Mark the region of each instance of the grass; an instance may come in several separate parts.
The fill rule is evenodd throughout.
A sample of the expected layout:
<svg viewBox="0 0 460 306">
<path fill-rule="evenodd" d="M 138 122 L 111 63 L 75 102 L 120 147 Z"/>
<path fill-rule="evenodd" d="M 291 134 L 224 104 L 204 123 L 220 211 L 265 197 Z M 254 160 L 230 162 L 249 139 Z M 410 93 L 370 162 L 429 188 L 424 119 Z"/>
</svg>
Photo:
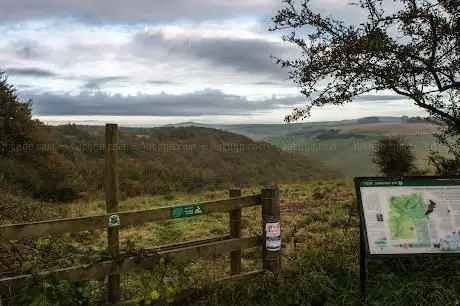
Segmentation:
<svg viewBox="0 0 460 306">
<path fill-rule="evenodd" d="M 171 270 L 171 275 L 186 276 L 188 286 L 208 286 L 207 294 L 198 301 L 205 305 L 359 305 L 359 293 L 358 240 L 359 234 L 353 185 L 351 179 L 280 186 L 282 219 L 283 269 L 290 272 L 284 283 L 278 286 L 261 277 L 247 282 L 214 285 L 207 282 L 229 274 L 229 256 L 221 256 L 207 260 L 200 260 L 190 263 L 176 263 L 180 269 Z M 423 259 L 403 262 L 396 260 L 375 260 L 369 262 L 369 278 L 367 305 L 457 305 L 459 301 L 460 265 L 454 259 L 432 260 Z M 149 223 L 120 230 L 121 249 L 125 249 L 129 243 L 138 248 L 214 236 L 228 233 L 228 214 L 214 214 L 190 218 Z M 104 253 L 106 246 L 106 231 L 94 231 L 65 238 L 58 237 L 54 245 L 40 246 L 44 252 L 72 246 L 72 255 Z M 133 198 L 120 202 L 120 210 L 142 209 L 159 206 L 197 202 L 205 200 L 228 198 L 226 190 L 198 195 L 174 194 L 166 198 L 162 196 Z M 141 296 L 147 296 L 152 290 L 154 270 L 122 274 L 123 299 L 131 299 Z M 259 234 L 261 230 L 260 207 L 243 209 L 243 236 Z M 66 216 L 80 216 L 104 212 L 104 201 L 74 203 L 66 207 Z M 260 268 L 260 251 L 243 251 L 243 271 L 251 271 Z M 101 293 L 100 283 L 94 281 L 89 284 L 95 302 Z M 48 267 L 57 263 L 62 266 L 77 263 L 77 259 L 59 263 L 55 258 L 47 263 Z M 258 188 L 243 189 L 243 196 L 260 192 Z"/>
</svg>

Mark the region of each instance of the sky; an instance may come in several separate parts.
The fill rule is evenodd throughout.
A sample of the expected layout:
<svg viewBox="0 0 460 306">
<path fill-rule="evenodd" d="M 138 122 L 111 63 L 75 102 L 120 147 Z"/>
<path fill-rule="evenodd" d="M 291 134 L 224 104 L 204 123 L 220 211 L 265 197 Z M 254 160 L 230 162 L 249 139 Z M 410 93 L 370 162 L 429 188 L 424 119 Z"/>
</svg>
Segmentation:
<svg viewBox="0 0 460 306">
<path fill-rule="evenodd" d="M 33 99 L 33 116 L 49 124 L 61 124 L 71 122 L 82 124 L 116 123 L 127 126 L 157 125 L 187 121 L 222 124 L 255 123 L 283 123 L 284 117 L 305 101 L 299 90 L 288 78 L 288 71 L 280 67 L 271 56 L 284 58 L 300 56 L 298 48 L 283 42 L 279 32 L 269 32 L 270 19 L 282 5 L 282 0 L 97 0 L 0 0 L 0 70 L 5 71 L 23 99 Z M 378 115 L 382 116 L 425 115 L 411 103 L 390 92 L 360 97 L 352 104 L 314 109 L 308 121 L 339 120 Z M 317 10 L 351 22 L 363 17 L 362 13 L 342 0 L 311 0 L 312 4 Z"/>
</svg>

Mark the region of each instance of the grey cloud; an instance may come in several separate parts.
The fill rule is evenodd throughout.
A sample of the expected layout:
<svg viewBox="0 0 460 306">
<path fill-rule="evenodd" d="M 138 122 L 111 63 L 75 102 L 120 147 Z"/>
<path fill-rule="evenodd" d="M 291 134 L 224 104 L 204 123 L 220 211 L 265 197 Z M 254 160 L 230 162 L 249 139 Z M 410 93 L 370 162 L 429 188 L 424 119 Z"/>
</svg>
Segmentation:
<svg viewBox="0 0 460 306">
<path fill-rule="evenodd" d="M 262 20 L 266 21 L 280 8 L 284 6 L 281 0 L 231 0 L 142 0 L 133 1 L 117 0 L 68 0 L 64 1 L 48 0 L 0 0 L 0 18 L 1 22 L 20 21 L 31 19 L 66 18 L 71 17 L 84 22 L 96 24 L 111 23 L 123 23 L 127 24 L 138 23 L 160 23 L 187 20 L 197 21 L 206 20 L 220 20 L 251 15 L 258 16 Z M 364 12 L 356 6 L 351 6 L 343 0 L 328 1 L 318 0 L 311 0 L 310 2 L 315 11 L 343 19 L 350 24 L 358 24 L 367 18 Z M 399 3 L 391 1 L 385 1 L 384 8 L 394 10 Z M 300 0 L 295 1 L 300 4 Z"/>
<path fill-rule="evenodd" d="M 129 77 L 123 76 L 115 76 L 111 77 L 107 77 L 89 78 L 86 83 L 81 87 L 84 89 L 95 90 L 99 90 L 103 88 L 103 86 L 109 83 L 118 82 L 124 82 L 128 84 L 135 81 L 132 81 Z M 143 83 L 145 83 L 151 85 L 178 85 L 178 83 L 167 80 L 148 80 Z"/>
<path fill-rule="evenodd" d="M 274 14 L 278 8 L 284 7 L 281 0 L 255 0 L 251 1 L 245 0 L 211 0 L 139 0 L 135 1 L 115 0 L 68 0 L 64 1 L 48 0 L 18 0 L 14 1 L 8 0 L 0 0 L 0 20 L 5 21 L 17 21 L 17 20 L 64 17 L 72 17 L 90 23 L 133 23 L 164 22 L 182 20 L 219 20 L 247 15 L 257 15 L 266 18 Z M 359 9 L 348 5 L 341 0 L 330 2 L 319 0 L 312 0 L 310 4 L 320 12 L 343 18 L 347 21 L 355 23 L 364 19 L 363 13 L 358 17 Z M 393 6 L 397 5 L 389 3 Z"/>
<path fill-rule="evenodd" d="M 258 81 L 256 82 L 252 82 L 248 84 L 253 85 L 265 85 L 278 86 L 282 86 L 291 85 L 293 84 L 288 82 L 266 81 Z"/>
<path fill-rule="evenodd" d="M 166 52 L 169 58 L 198 60 L 207 63 L 211 69 L 214 67 L 224 67 L 238 73 L 239 72 L 263 75 L 280 80 L 287 78 L 287 72 L 279 66 L 271 56 L 289 55 L 290 52 L 279 43 L 258 39 L 222 38 L 191 38 L 184 40 L 171 40 L 165 39 L 161 33 L 140 32 L 134 36 L 132 44 L 132 52 L 138 56 L 150 58 L 158 58 L 158 49 L 161 48 Z"/>
<path fill-rule="evenodd" d="M 233 40 L 227 39 L 203 39 L 188 43 L 189 52 L 194 56 L 208 61 L 213 65 L 222 65 L 230 67 L 237 71 L 245 71 L 251 73 L 256 73 L 269 74 L 275 76 L 279 76 L 286 72 L 276 65 L 270 55 L 278 55 L 286 52 L 276 44 L 260 40 L 249 40 L 237 39 Z"/>
<path fill-rule="evenodd" d="M 7 75 L 23 77 L 49 78 L 71 80 L 75 80 L 84 82 L 83 89 L 97 90 L 109 83 L 114 82 L 129 82 L 130 78 L 126 76 L 116 76 L 96 77 L 77 75 L 65 75 L 56 73 L 46 69 L 30 67 L 31 68 L 6 68 L 5 71 Z"/>
<path fill-rule="evenodd" d="M 402 96 L 398 95 L 363 95 L 359 96 L 354 99 L 355 101 L 364 102 L 383 102 L 399 100 L 406 99 Z"/>
<path fill-rule="evenodd" d="M 271 11 L 279 4 L 279 0 L 260 0 L 256 1 L 238 0 L 229 1 L 225 0 L 210 1 L 204 0 L 140 0 L 136 1 L 114 0 L 69 0 L 65 1 L 47 0 L 18 0 L 14 1 L 6 0 L 0 0 L 0 20 L 13 20 L 64 17 L 76 17 L 82 20 L 95 23 L 106 22 L 160 22 L 186 19 L 191 20 L 218 19 L 237 16 L 243 14 L 251 14 Z"/>
<path fill-rule="evenodd" d="M 28 84 L 16 84 L 15 87 L 16 88 L 20 90 L 30 90 L 34 87 Z"/>
<path fill-rule="evenodd" d="M 7 47 L 7 49 L 21 59 L 27 60 L 31 60 L 40 58 L 46 56 L 46 51 L 44 47 L 38 42 L 34 40 L 30 39 L 23 39 L 11 42 Z"/>
<path fill-rule="evenodd" d="M 59 76 L 55 73 L 51 71 L 45 69 L 37 68 L 7 68 L 5 70 L 8 75 L 16 76 L 29 77 L 42 77 L 46 78 Z"/>
<path fill-rule="evenodd" d="M 32 98 L 34 113 L 38 115 L 120 115 L 133 116 L 140 115 L 163 116 L 184 116 L 245 114 L 266 112 L 272 109 L 291 107 L 302 101 L 301 97 L 273 98 L 257 101 L 250 101 L 241 96 L 226 94 L 219 90 L 209 89 L 181 95 L 162 94 L 154 95 L 138 95 L 134 96 L 110 95 L 100 92 L 93 94 L 86 92 L 76 95 L 49 93 L 35 94 L 25 91 L 21 94 L 26 98 Z"/>
<path fill-rule="evenodd" d="M 111 82 L 116 81 L 125 81 L 129 80 L 129 78 L 122 76 L 113 76 L 109 77 L 99 77 L 89 78 L 85 84 L 83 86 L 84 89 L 89 89 L 94 90 L 99 89 L 104 85 Z"/>
<path fill-rule="evenodd" d="M 117 46 L 116 44 L 96 43 L 89 44 L 84 41 L 75 40 L 71 40 L 60 45 L 59 48 L 54 48 L 44 43 L 29 39 L 17 39 L 10 42 L 4 47 L 0 47 L 0 54 L 5 53 L 12 59 L 23 62 L 31 60 L 38 61 L 45 63 L 51 63 L 61 68 L 68 68 L 79 63 L 86 63 L 90 61 L 105 61 L 108 50 L 112 50 Z M 122 53 L 116 53 L 117 56 L 124 54 Z"/>
<path fill-rule="evenodd" d="M 397 95 L 391 94 L 393 95 L 385 94 L 387 95 L 379 94 L 365 94 L 354 97 L 352 100 L 355 102 L 360 103 L 372 102 L 375 103 L 386 103 L 390 101 L 394 101 L 407 99 L 403 96 Z M 318 97 L 321 93 L 317 92 L 313 94 L 312 94 L 311 98 L 313 99 Z"/>
<path fill-rule="evenodd" d="M 273 97 L 257 101 L 251 101 L 242 96 L 227 94 L 219 90 L 209 89 L 180 95 L 166 94 L 125 96 L 121 95 L 109 95 L 98 90 L 94 93 L 84 92 L 77 95 L 72 95 L 64 93 L 60 94 L 48 92 L 37 94 L 26 90 L 22 91 L 23 98 L 32 99 L 34 114 L 39 115 L 114 115 L 135 116 L 139 115 L 150 116 L 190 116 L 213 115 L 239 115 L 263 113 L 276 109 L 290 109 L 304 103 L 304 96 L 290 96 L 281 98 Z M 400 96 L 387 96 L 370 95 L 356 99 L 362 102 L 376 103 L 378 101 L 382 102 L 400 99 Z"/>
<path fill-rule="evenodd" d="M 156 85 L 175 85 L 179 84 L 177 82 L 173 82 L 168 80 L 150 80 L 146 81 L 147 84 Z"/>
</svg>

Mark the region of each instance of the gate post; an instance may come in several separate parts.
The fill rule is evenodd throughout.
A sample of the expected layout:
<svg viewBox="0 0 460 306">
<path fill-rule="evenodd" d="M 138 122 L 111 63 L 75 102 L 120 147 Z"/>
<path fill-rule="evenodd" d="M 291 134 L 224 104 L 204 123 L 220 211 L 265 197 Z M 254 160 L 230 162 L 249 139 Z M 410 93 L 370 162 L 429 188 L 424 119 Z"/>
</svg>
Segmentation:
<svg viewBox="0 0 460 306">
<path fill-rule="evenodd" d="M 117 260 L 119 257 L 119 229 L 120 221 L 117 214 L 118 208 L 118 128 L 117 124 L 106 124 L 105 135 L 105 197 L 107 214 L 112 214 L 107 220 L 107 230 L 108 252 L 112 260 Z M 120 274 L 108 275 L 108 301 L 109 305 L 114 305 L 118 303 L 120 299 Z"/>
<path fill-rule="evenodd" d="M 281 280 L 281 238 L 280 215 L 279 190 L 277 186 L 266 187 L 262 188 L 261 193 L 262 209 L 263 251 L 262 255 L 263 259 L 263 269 L 272 272 L 274 275 L 276 280 Z"/>
<path fill-rule="evenodd" d="M 231 210 L 229 213 L 230 230 L 230 234 L 231 238 L 241 238 L 241 223 L 242 211 L 240 207 L 239 209 Z M 241 273 L 241 250 L 239 250 L 230 252 L 231 268 L 231 275 L 236 275 Z M 230 198 L 241 197 L 241 188 L 229 188 L 229 194 Z"/>
</svg>

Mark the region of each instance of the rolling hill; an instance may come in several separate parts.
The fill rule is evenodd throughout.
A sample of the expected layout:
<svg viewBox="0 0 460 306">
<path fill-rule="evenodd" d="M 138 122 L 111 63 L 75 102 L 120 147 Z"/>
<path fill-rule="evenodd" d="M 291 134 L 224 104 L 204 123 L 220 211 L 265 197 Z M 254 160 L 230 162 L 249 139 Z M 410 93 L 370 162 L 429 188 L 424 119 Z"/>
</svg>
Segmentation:
<svg viewBox="0 0 460 306">
<path fill-rule="evenodd" d="M 438 127 L 428 121 L 418 117 L 400 116 L 402 117 L 368 117 L 337 121 L 321 122 L 303 122 L 288 124 L 239 124 L 231 125 L 207 124 L 195 122 L 181 122 L 169 125 L 169 127 L 207 127 L 243 135 L 257 141 L 266 141 L 286 151 L 294 151 L 299 154 L 304 155 L 310 160 L 338 170 L 348 177 L 377 175 L 372 159 L 371 154 L 377 140 L 384 135 L 403 135 L 409 144 L 413 147 L 419 166 L 428 167 L 427 158 L 431 150 L 436 149 L 445 154 L 445 148 L 440 146 L 432 135 L 438 131 Z M 157 128 L 134 128 L 122 127 L 121 130 L 125 132 L 136 133 L 144 137 Z M 100 132 L 104 131 L 102 127 L 92 127 Z"/>
<path fill-rule="evenodd" d="M 421 118 L 400 116 L 402 117 L 368 117 L 337 121 L 321 122 L 304 122 L 289 124 L 251 124 L 229 125 L 217 125 L 213 127 L 245 135 L 255 140 L 266 141 L 279 147 L 286 151 L 292 151 L 305 156 L 314 161 L 339 170 L 347 177 L 362 176 L 372 176 L 377 174 L 371 155 L 376 142 L 382 135 L 402 135 L 413 148 L 419 167 L 429 167 L 427 158 L 431 150 L 435 149 L 445 154 L 445 148 L 440 146 L 432 135 L 439 130 L 437 126 Z"/>
<path fill-rule="evenodd" d="M 285 151 L 267 142 L 257 142 L 245 136 L 217 129 L 189 126 L 191 127 L 166 127 L 147 129 L 121 129 L 119 139 L 120 146 L 119 171 L 120 190 L 122 197 L 136 196 L 146 194 L 166 194 L 177 191 L 196 192 L 210 189 L 225 188 L 235 185 L 241 187 L 279 182 L 289 182 L 342 177 L 340 172 L 325 167 L 320 163 L 310 161 L 307 156 Z M 42 165 L 53 164 L 57 167 L 48 167 L 48 174 L 42 169 L 36 169 L 34 165 L 27 162 L 27 156 L 33 156 L 34 152 L 24 152 L 25 158 L 20 160 L 3 158 L 0 161 L 0 174 L 6 181 L 33 196 L 48 200 L 71 200 L 86 194 L 100 194 L 103 188 L 104 150 L 104 132 L 102 128 L 81 128 L 75 125 L 65 125 L 56 127 L 45 127 L 49 130 L 50 142 L 47 147 L 53 153 L 52 157 L 60 162 L 46 159 L 51 157 L 43 156 Z M 45 184 L 48 179 L 53 179 L 49 185 Z"/>
<path fill-rule="evenodd" d="M 338 169 L 347 177 L 362 176 L 373 176 L 378 174 L 372 160 L 372 153 L 379 138 L 385 135 L 400 135 L 404 137 L 407 142 L 412 148 L 417 159 L 417 163 L 419 167 L 425 168 L 429 167 L 428 158 L 431 150 L 439 150 L 442 154 L 446 153 L 446 149 L 438 144 L 432 134 L 437 131 L 437 127 L 430 124 L 420 123 L 367 123 L 361 124 L 339 125 L 327 128 L 305 129 L 296 133 L 292 133 L 282 136 L 269 137 L 265 140 L 278 146 L 286 150 L 295 152 L 306 156 L 313 160 L 321 161 L 324 165 Z"/>
</svg>

